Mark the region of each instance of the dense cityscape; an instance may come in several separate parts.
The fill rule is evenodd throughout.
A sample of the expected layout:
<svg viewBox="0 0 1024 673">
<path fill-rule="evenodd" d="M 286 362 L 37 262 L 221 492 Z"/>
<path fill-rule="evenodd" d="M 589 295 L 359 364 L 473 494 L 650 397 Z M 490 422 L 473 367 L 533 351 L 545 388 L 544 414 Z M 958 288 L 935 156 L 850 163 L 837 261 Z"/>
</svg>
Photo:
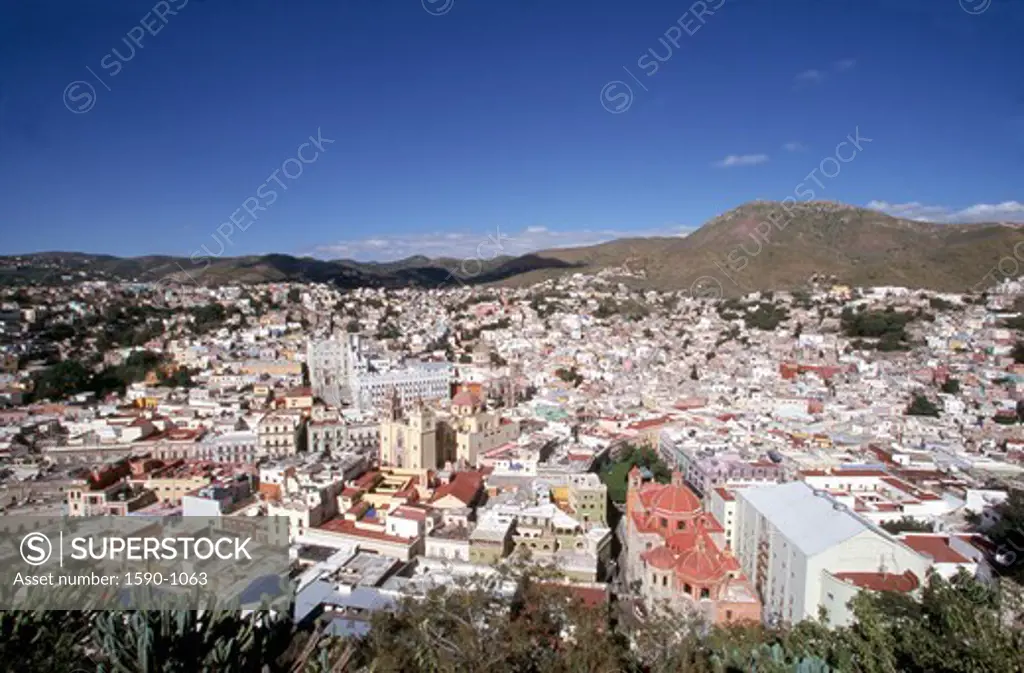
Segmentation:
<svg viewBox="0 0 1024 673">
<path fill-rule="evenodd" d="M 269 517 L 286 521 L 293 596 L 287 616 L 294 626 L 341 639 L 367 639 L 380 616 L 458 592 L 485 592 L 495 600 L 515 600 L 527 576 L 586 605 L 634 640 L 668 614 L 713 628 L 787 628 L 810 620 L 829 630 L 852 627 L 858 595 L 898 594 L 918 601 L 936 577 L 1017 595 L 1024 551 L 1020 535 L 1024 348 L 1018 336 L 1024 297 L 1011 281 L 983 294 L 945 294 L 894 287 L 853 288 L 819 281 L 802 290 L 719 299 L 629 289 L 643 275 L 626 267 L 591 275 L 573 274 L 520 289 L 500 287 L 340 291 L 328 285 L 217 286 L 97 282 L 6 289 L 2 313 L 4 365 L 0 435 L 4 516 Z M 1006 629 L 1019 629 L 1019 605 L 1000 603 Z"/>
<path fill-rule="evenodd" d="M 1024 88 L 1024 3 L 1011 0 L 668 0 L 622 1 L 37 0 L 5 3 L 0 26 L 0 663 L 6 673 L 1024 673 Z"/>
</svg>

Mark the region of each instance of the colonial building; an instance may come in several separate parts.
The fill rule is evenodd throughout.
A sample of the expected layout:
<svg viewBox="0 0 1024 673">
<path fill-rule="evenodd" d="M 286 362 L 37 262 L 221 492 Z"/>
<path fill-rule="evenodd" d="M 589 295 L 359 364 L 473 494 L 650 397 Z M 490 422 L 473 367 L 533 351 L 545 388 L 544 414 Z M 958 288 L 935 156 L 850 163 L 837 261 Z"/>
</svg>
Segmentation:
<svg viewBox="0 0 1024 673">
<path fill-rule="evenodd" d="M 593 526 L 607 527 L 607 487 L 596 473 L 570 474 L 568 480 L 568 504 L 577 519 L 585 529 L 589 530 Z"/>
<path fill-rule="evenodd" d="M 519 438 L 519 425 L 515 421 L 501 418 L 498 413 L 485 411 L 483 403 L 473 393 L 463 390 L 452 399 L 451 410 L 451 417 L 445 420 L 442 434 L 444 446 L 443 451 L 446 456 L 453 456 L 459 464 L 473 468 L 477 467 L 477 457 Z"/>
<path fill-rule="evenodd" d="M 715 623 L 749 620 L 760 621 L 761 604 L 735 557 L 724 549 L 723 528 L 711 515 L 703 511 L 700 500 L 685 484 L 681 473 L 674 471 L 671 485 L 645 482 L 640 470 L 634 467 L 629 476 L 625 527 L 626 575 L 629 585 L 638 591 L 651 609 L 666 605 L 677 610 L 694 610 Z"/>
<path fill-rule="evenodd" d="M 300 412 L 292 411 L 277 411 L 265 415 L 258 423 L 257 431 L 259 446 L 259 452 L 261 456 L 282 457 L 293 455 L 300 450 L 303 436 L 304 420 Z"/>
<path fill-rule="evenodd" d="M 387 403 L 384 420 L 380 423 L 380 466 L 418 470 L 430 470 L 438 467 L 437 452 L 437 418 L 433 411 L 422 402 L 417 402 L 407 413 L 403 412 L 401 401 L 396 391 Z"/>
</svg>

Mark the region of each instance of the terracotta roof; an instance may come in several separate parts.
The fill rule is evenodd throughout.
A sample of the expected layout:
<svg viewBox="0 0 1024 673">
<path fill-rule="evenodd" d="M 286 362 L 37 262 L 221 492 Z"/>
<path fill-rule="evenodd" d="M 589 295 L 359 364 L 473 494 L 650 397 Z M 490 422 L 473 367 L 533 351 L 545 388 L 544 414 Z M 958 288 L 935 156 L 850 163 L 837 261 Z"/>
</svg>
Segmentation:
<svg viewBox="0 0 1024 673">
<path fill-rule="evenodd" d="M 691 527 L 668 538 L 665 545 L 646 552 L 641 557 L 647 563 L 661 570 L 672 570 L 682 580 L 692 583 L 708 583 L 722 581 L 730 573 L 739 569 L 738 561 L 734 557 L 719 550 L 706 531 L 699 527 Z"/>
<path fill-rule="evenodd" d="M 665 424 L 671 421 L 671 418 L 667 417 L 662 417 L 635 422 L 628 425 L 626 429 L 635 430 L 641 430 L 650 428 Z"/>
<path fill-rule="evenodd" d="M 676 562 L 676 555 L 667 547 L 661 546 L 643 554 L 642 557 L 648 564 L 660 570 L 667 570 L 672 568 Z"/>
<path fill-rule="evenodd" d="M 891 573 L 873 572 L 852 572 L 836 573 L 834 577 L 868 590 L 877 591 L 889 591 L 905 593 L 915 590 L 921 585 L 915 574 L 909 570 L 900 576 Z"/>
<path fill-rule="evenodd" d="M 654 513 L 692 513 L 701 510 L 701 503 L 693 491 L 684 485 L 647 485 L 640 496 Z"/>
<path fill-rule="evenodd" d="M 480 472 L 468 471 L 457 473 L 451 482 L 438 488 L 430 502 L 435 502 L 447 496 L 451 496 L 468 506 L 478 494 L 483 485 L 483 476 Z"/>
<path fill-rule="evenodd" d="M 951 548 L 949 538 L 945 536 L 929 535 L 907 535 L 901 538 L 906 545 L 917 551 L 933 558 L 936 563 L 970 563 L 970 560 Z"/>
<path fill-rule="evenodd" d="M 400 506 L 393 511 L 389 513 L 389 516 L 396 516 L 400 518 L 406 518 L 418 521 L 425 521 L 427 517 L 427 513 L 422 508 L 407 506 Z"/>
<path fill-rule="evenodd" d="M 477 405 L 477 401 L 474 395 L 470 392 L 466 390 L 463 390 L 454 396 L 451 403 L 454 406 L 473 406 Z"/>
</svg>

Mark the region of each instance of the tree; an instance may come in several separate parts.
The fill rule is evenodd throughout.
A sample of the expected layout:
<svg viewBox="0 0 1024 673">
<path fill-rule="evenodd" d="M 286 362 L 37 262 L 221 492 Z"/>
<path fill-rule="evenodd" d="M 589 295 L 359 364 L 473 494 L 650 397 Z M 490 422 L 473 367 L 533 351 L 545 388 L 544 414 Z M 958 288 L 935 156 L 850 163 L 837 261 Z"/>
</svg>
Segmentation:
<svg viewBox="0 0 1024 673">
<path fill-rule="evenodd" d="M 301 299 L 301 292 L 299 288 L 291 288 L 288 293 L 288 302 L 292 304 L 300 303 Z"/>
<path fill-rule="evenodd" d="M 578 387 L 582 383 L 584 379 L 583 375 L 578 372 L 575 366 L 568 369 L 561 368 L 555 369 L 555 375 L 560 379 L 568 383 L 572 383 L 574 387 Z"/>
<path fill-rule="evenodd" d="M 960 382 L 954 378 L 948 378 L 943 383 L 941 387 L 942 392 L 953 395 L 959 394 L 960 388 Z"/>
<path fill-rule="evenodd" d="M 536 564 L 518 552 L 500 564 L 494 577 L 456 580 L 446 588 L 434 588 L 421 598 L 403 597 L 393 608 L 372 613 L 367 634 L 357 640 L 326 635 L 320 623 L 304 630 L 296 627 L 287 614 L 216 610 L 168 611 L 0 611 L 0 653 L 6 669 L 27 673 L 97 669 L 122 673 L 153 671 L 201 671 L 222 673 L 359 671 L 417 673 L 494 673 L 501 670 L 528 673 L 690 673 L 832 671 L 863 673 L 1023 673 L 1024 634 L 1003 619 L 1008 596 L 997 588 L 982 584 L 962 572 L 948 580 L 933 572 L 922 579 L 919 591 L 911 593 L 861 591 L 851 602 L 854 623 L 829 629 L 821 618 L 772 627 L 749 623 L 709 624 L 696 615 L 667 610 L 650 613 L 641 628 L 627 626 L 606 603 L 584 604 L 573 587 L 557 583 L 558 568 Z M 511 597 L 496 590 L 505 584 L 518 588 Z"/>
<path fill-rule="evenodd" d="M 767 331 L 775 330 L 780 324 L 788 318 L 788 310 L 783 306 L 779 306 L 769 303 L 762 303 L 752 312 L 748 312 L 744 317 L 745 324 L 749 328 L 754 328 Z"/>
<path fill-rule="evenodd" d="M 65 360 L 47 368 L 37 375 L 34 381 L 34 397 L 39 400 L 45 399 L 60 400 L 87 390 L 91 379 L 91 374 L 80 361 L 73 360 Z"/>
<path fill-rule="evenodd" d="M 912 416 L 923 416 L 938 417 L 940 414 L 938 407 L 923 394 L 915 393 L 911 402 L 905 410 L 905 415 Z"/>
<path fill-rule="evenodd" d="M 1011 355 L 1016 363 L 1024 363 L 1024 342 L 1018 340 L 1013 347 Z"/>
<path fill-rule="evenodd" d="M 997 521 L 985 532 L 997 548 L 995 569 L 1003 574 L 1013 578 L 1018 582 L 1024 582 L 1024 491 L 1017 489 L 1009 491 L 1007 499 L 991 508 Z"/>
<path fill-rule="evenodd" d="M 933 529 L 931 524 L 907 516 L 903 516 L 898 520 L 883 522 L 880 526 L 890 533 L 894 535 L 905 532 L 932 532 Z"/>
<path fill-rule="evenodd" d="M 634 467 L 647 468 L 657 483 L 668 483 L 671 479 L 671 471 L 655 450 L 646 446 L 639 447 L 631 444 L 626 446 L 616 461 L 608 466 L 601 474 L 602 481 L 607 485 L 609 498 L 614 502 L 624 502 L 626 497 L 628 472 Z"/>
</svg>

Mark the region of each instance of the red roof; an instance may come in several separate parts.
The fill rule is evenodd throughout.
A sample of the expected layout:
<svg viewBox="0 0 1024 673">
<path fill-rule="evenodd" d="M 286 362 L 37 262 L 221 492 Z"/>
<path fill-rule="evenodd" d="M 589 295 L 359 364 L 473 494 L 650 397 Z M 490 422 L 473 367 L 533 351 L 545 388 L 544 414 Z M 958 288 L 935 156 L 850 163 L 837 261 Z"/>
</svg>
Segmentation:
<svg viewBox="0 0 1024 673">
<path fill-rule="evenodd" d="M 891 573 L 875 572 L 850 572 L 836 573 L 834 577 L 868 590 L 877 591 L 889 591 L 905 593 L 915 590 L 921 585 L 915 574 L 909 570 L 900 576 Z"/>
<path fill-rule="evenodd" d="M 640 500 L 649 512 L 655 514 L 686 514 L 698 512 L 701 508 L 700 501 L 690 488 L 684 485 L 648 483 L 642 486 L 640 492 Z"/>
<path fill-rule="evenodd" d="M 642 554 L 641 558 L 649 564 L 661 570 L 673 570 L 680 579 L 687 582 L 704 584 L 721 581 L 727 578 L 728 574 L 739 569 L 738 561 L 732 556 L 719 550 L 703 528 L 698 525 L 674 534 L 668 538 L 665 546 L 658 547 Z"/>
<path fill-rule="evenodd" d="M 628 425 L 626 429 L 635 430 L 642 430 L 662 425 L 671 421 L 671 420 L 668 416 L 634 422 Z"/>
<path fill-rule="evenodd" d="M 470 392 L 466 390 L 463 390 L 454 396 L 451 402 L 452 406 L 476 406 L 478 402 L 475 396 Z"/>
<path fill-rule="evenodd" d="M 394 511 L 389 514 L 389 516 L 396 516 L 400 518 L 406 518 L 418 521 L 425 521 L 427 517 L 427 513 L 421 508 L 409 506 L 399 506 Z"/>
<path fill-rule="evenodd" d="M 483 474 L 474 471 L 458 472 L 451 482 L 438 488 L 430 502 L 436 502 L 447 496 L 452 496 L 467 506 L 471 504 L 483 486 Z"/>
<path fill-rule="evenodd" d="M 970 563 L 970 560 L 954 550 L 949 546 L 950 542 L 948 536 L 928 535 L 907 535 L 901 538 L 904 543 L 916 551 L 931 557 L 938 563 Z"/>
</svg>

